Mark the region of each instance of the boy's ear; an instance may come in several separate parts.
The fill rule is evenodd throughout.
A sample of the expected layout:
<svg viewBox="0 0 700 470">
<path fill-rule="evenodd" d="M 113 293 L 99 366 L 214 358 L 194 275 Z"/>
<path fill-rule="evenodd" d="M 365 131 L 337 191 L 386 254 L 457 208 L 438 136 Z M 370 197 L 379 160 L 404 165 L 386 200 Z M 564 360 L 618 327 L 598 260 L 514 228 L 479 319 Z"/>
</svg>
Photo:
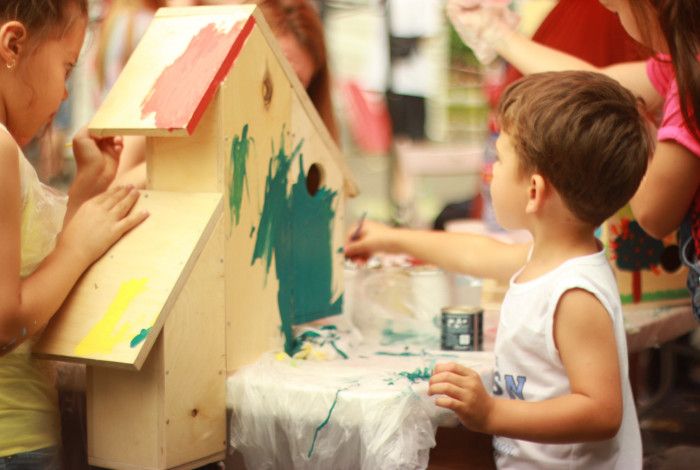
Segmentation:
<svg viewBox="0 0 700 470">
<path fill-rule="evenodd" d="M 528 192 L 528 200 L 526 206 L 526 213 L 531 214 L 538 212 L 543 206 L 546 194 L 547 188 L 546 180 L 540 174 L 534 173 L 529 177 Z"/>
<path fill-rule="evenodd" d="M 10 21 L 0 25 L 0 58 L 5 63 L 6 67 L 10 69 L 14 68 L 27 41 L 28 35 L 26 28 L 21 22 L 15 21 Z"/>
</svg>

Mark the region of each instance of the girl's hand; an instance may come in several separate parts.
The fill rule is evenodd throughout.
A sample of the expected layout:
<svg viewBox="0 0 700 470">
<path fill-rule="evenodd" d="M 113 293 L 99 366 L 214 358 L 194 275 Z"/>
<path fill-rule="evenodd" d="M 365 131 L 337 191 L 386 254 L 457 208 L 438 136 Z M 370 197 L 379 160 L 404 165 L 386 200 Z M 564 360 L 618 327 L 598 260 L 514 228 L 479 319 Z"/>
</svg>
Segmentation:
<svg viewBox="0 0 700 470">
<path fill-rule="evenodd" d="M 376 252 L 381 251 L 391 252 L 393 243 L 398 230 L 382 224 L 368 220 L 366 219 L 359 230 L 357 225 L 351 227 L 346 236 L 345 255 L 349 258 L 355 258 L 366 259 Z"/>
<path fill-rule="evenodd" d="M 87 128 L 82 128 L 73 139 L 73 147 L 77 168 L 75 180 L 70 192 L 72 197 L 81 198 L 83 202 L 105 191 L 114 179 L 116 174 L 120 156 L 123 146 L 122 137 L 109 137 L 101 138 L 90 135 Z"/>
<path fill-rule="evenodd" d="M 87 266 L 91 264 L 101 256 L 118 240 L 126 233 L 138 225 L 150 215 L 146 211 L 130 212 L 140 196 L 139 192 L 132 187 L 117 187 L 102 193 L 90 199 L 79 207 L 70 221 L 65 227 L 59 239 L 59 246 L 72 251 L 77 258 Z"/>
<path fill-rule="evenodd" d="M 436 405 L 445 408 L 453 410 L 466 428 L 475 431 L 488 433 L 490 416 L 495 400 L 485 389 L 478 373 L 471 369 L 455 363 L 445 363 L 436 365 L 429 383 L 428 395 L 441 395 L 436 400 Z"/>
</svg>

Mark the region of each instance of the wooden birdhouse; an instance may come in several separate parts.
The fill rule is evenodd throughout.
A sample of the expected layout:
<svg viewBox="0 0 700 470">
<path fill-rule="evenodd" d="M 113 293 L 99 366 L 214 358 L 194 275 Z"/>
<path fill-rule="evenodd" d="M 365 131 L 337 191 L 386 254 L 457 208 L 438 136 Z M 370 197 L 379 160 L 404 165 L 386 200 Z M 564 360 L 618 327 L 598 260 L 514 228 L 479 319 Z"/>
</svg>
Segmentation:
<svg viewBox="0 0 700 470">
<path fill-rule="evenodd" d="M 605 222 L 602 232 L 602 239 L 606 247 L 617 281 L 623 304 L 646 302 L 666 302 L 681 299 L 688 301 L 688 292 L 686 286 L 687 268 L 680 262 L 678 242 L 675 233 L 662 240 L 655 239 L 644 232 L 635 219 L 630 208 L 626 206 Z"/>
<path fill-rule="evenodd" d="M 227 374 L 256 359 L 264 351 L 282 347 L 281 332 L 291 348 L 291 326 L 341 312 L 343 296 L 344 197 L 356 191 L 342 157 L 260 13 L 253 5 L 160 9 L 90 126 L 95 135 L 146 135 L 148 184 L 135 210 L 148 209 L 151 216 L 121 240 L 85 273 L 43 336 L 36 353 L 40 356 L 87 363 L 88 452 L 90 464 L 112 468 L 154 469 L 195 466 L 222 459 L 226 448 L 225 381 Z"/>
</svg>

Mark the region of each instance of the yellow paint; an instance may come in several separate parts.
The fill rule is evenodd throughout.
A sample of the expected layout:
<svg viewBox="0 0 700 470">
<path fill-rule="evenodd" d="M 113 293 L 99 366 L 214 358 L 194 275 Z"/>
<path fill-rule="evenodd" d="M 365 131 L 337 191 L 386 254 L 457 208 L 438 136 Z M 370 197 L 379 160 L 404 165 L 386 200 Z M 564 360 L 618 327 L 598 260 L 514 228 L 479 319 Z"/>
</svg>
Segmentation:
<svg viewBox="0 0 700 470">
<path fill-rule="evenodd" d="M 123 343 L 128 344 L 135 334 L 139 332 L 141 328 L 151 326 L 152 319 L 148 325 L 144 325 L 145 315 L 141 314 L 138 318 L 134 318 L 130 321 L 122 318 L 135 297 L 146 290 L 147 278 L 129 280 L 121 285 L 117 294 L 103 317 L 91 330 L 75 348 L 75 354 L 84 357 L 99 354 L 108 354 L 112 352 L 116 345 Z"/>
</svg>

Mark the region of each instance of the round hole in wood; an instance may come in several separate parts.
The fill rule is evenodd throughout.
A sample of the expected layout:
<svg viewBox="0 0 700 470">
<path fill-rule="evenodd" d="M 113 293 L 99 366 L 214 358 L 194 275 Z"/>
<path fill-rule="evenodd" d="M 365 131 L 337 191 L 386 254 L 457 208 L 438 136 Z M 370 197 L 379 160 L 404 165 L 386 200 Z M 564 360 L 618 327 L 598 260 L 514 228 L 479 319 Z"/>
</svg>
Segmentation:
<svg viewBox="0 0 700 470">
<path fill-rule="evenodd" d="M 319 189 L 323 184 L 324 173 L 323 169 L 319 163 L 313 163 L 309 168 L 307 174 L 306 185 L 308 193 L 313 196 L 317 193 Z"/>
</svg>

